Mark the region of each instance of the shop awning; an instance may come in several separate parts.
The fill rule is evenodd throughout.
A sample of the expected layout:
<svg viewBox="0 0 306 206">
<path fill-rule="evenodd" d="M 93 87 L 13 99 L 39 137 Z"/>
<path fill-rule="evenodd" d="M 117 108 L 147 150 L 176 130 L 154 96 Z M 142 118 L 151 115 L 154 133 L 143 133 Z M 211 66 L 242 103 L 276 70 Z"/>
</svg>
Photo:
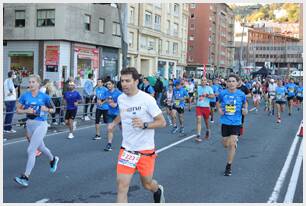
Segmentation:
<svg viewBox="0 0 306 206">
<path fill-rule="evenodd" d="M 33 56 L 34 54 L 34 52 L 30 51 L 9 51 L 8 57 L 9 56 Z"/>
</svg>

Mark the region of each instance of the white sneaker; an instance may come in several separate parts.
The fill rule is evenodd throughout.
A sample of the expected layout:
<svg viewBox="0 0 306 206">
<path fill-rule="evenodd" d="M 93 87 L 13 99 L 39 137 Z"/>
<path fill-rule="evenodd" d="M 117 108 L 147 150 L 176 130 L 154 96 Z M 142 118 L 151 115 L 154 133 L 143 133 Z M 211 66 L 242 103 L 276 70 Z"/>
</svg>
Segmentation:
<svg viewBox="0 0 306 206">
<path fill-rule="evenodd" d="M 48 123 L 47 122 L 47 126 L 49 127 L 52 126 Z"/>
<path fill-rule="evenodd" d="M 85 116 L 84 119 L 86 121 L 90 121 L 90 118 L 87 116 Z"/>
<path fill-rule="evenodd" d="M 73 124 L 73 130 L 75 130 L 77 125 L 77 121 L 74 121 Z"/>
<path fill-rule="evenodd" d="M 69 139 L 73 139 L 74 137 L 75 136 L 71 133 L 69 133 L 68 138 Z"/>
<path fill-rule="evenodd" d="M 10 130 L 3 130 L 4 133 L 16 133 L 16 131 L 12 129 Z"/>
<path fill-rule="evenodd" d="M 214 120 L 210 120 L 210 123 L 214 123 Z"/>
</svg>

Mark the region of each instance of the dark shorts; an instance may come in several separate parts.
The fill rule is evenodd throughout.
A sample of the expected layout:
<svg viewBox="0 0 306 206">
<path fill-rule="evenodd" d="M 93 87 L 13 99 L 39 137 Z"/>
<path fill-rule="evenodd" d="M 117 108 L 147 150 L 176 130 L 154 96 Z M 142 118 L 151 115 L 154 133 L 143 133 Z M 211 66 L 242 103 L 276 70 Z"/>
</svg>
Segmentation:
<svg viewBox="0 0 306 206">
<path fill-rule="evenodd" d="M 103 115 L 103 123 L 107 123 L 107 114 L 108 110 L 106 110 L 96 109 L 95 123 L 98 124 L 100 123 L 101 115 Z"/>
<path fill-rule="evenodd" d="M 77 109 L 73 110 L 67 110 L 65 116 L 65 120 L 72 119 L 74 120 L 76 116 L 77 112 Z"/>
<path fill-rule="evenodd" d="M 287 101 L 289 102 L 289 101 L 294 99 L 294 96 L 290 96 L 292 97 L 287 97 Z"/>
<path fill-rule="evenodd" d="M 113 121 L 117 116 L 118 115 L 113 115 L 107 114 L 107 123 L 109 123 L 113 122 Z"/>
<path fill-rule="evenodd" d="M 287 103 L 284 101 L 277 101 L 274 103 L 281 105 Z"/>
<path fill-rule="evenodd" d="M 190 98 L 194 96 L 194 94 L 195 93 L 192 92 L 188 93 L 188 94 Z"/>
<path fill-rule="evenodd" d="M 184 112 L 184 108 L 180 107 L 173 106 L 173 109 L 177 111 L 179 114 L 183 114 Z"/>
<path fill-rule="evenodd" d="M 210 102 L 210 107 L 215 108 L 216 106 L 216 102 Z"/>
<path fill-rule="evenodd" d="M 228 137 L 232 135 L 238 135 L 236 136 L 240 135 L 240 131 L 241 125 L 226 125 L 222 124 L 221 127 L 222 138 L 223 137 Z"/>
<path fill-rule="evenodd" d="M 301 103 L 303 101 L 303 97 L 301 97 L 297 96 L 297 101 L 298 99 Z"/>
<path fill-rule="evenodd" d="M 167 105 L 167 108 L 171 111 L 173 109 L 173 105 Z"/>
</svg>

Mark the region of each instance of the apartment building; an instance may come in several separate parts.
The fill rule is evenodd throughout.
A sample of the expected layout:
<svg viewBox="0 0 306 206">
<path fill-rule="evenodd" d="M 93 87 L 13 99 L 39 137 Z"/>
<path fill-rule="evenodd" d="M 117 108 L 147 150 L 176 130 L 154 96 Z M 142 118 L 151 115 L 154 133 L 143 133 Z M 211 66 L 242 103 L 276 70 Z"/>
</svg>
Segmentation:
<svg viewBox="0 0 306 206">
<path fill-rule="evenodd" d="M 199 77 L 205 72 L 209 78 L 212 75 L 227 75 L 231 70 L 234 59 L 234 52 L 233 48 L 234 38 L 234 14 L 231 8 L 227 4 L 221 3 L 216 4 L 202 3 L 193 3 L 189 5 L 190 16 L 189 14 L 188 38 L 187 67 L 187 75 Z"/>
<path fill-rule="evenodd" d="M 130 3 L 128 7 L 129 11 L 128 16 L 128 64 L 137 68 L 138 71 L 145 76 L 154 75 L 159 75 L 168 79 L 182 76 L 186 65 L 187 37 L 188 19 L 188 4 L 171 3 L 167 4 L 163 3 L 146 3 L 134 4 Z"/>
<path fill-rule="evenodd" d="M 25 82 L 27 82 L 27 76 L 31 74 L 38 74 L 44 79 L 52 79 L 60 84 L 70 76 L 77 77 L 82 82 L 86 79 L 89 73 L 93 73 L 96 78 L 109 75 L 113 78 L 118 78 L 118 65 L 120 65 L 119 48 L 121 48 L 119 18 L 117 9 L 109 5 L 94 4 L 17 4 L 4 4 L 4 23 L 3 27 L 4 49 L 4 74 L 6 75 L 9 70 L 16 69 L 21 71 Z"/>
</svg>

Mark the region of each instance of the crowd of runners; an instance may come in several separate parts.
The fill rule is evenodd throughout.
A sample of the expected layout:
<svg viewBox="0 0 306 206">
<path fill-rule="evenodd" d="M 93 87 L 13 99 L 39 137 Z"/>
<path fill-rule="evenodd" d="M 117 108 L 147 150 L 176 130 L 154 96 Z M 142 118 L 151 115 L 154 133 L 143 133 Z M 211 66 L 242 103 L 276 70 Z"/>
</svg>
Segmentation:
<svg viewBox="0 0 306 206">
<path fill-rule="evenodd" d="M 76 126 L 75 118 L 77 114 L 79 105 L 83 101 L 86 105 L 84 109 L 84 120 L 90 120 L 87 110 L 90 105 L 90 114 L 95 123 L 96 133 L 92 140 L 100 140 L 102 135 L 107 136 L 108 141 L 104 149 L 107 153 L 112 150 L 113 133 L 116 126 L 120 128 L 122 135 L 122 142 L 117 161 L 117 202 L 128 202 L 127 195 L 130 183 L 134 173 L 138 170 L 143 187 L 153 193 L 154 202 L 165 202 L 163 186 L 153 179 L 156 154 L 154 141 L 155 129 L 169 126 L 172 134 L 179 133 L 182 137 L 185 133 L 184 126 L 184 118 L 185 112 L 190 112 L 195 104 L 196 132 L 195 142 L 199 143 L 210 138 L 211 132 L 210 127 L 215 121 L 215 112 L 219 113 L 221 127 L 222 144 L 228 150 L 224 176 L 230 176 L 232 172 L 232 165 L 237 147 L 238 137 L 243 135 L 244 129 L 244 120 L 248 112 L 264 112 L 268 115 L 275 115 L 275 122 L 280 125 L 285 106 L 288 105 L 288 116 L 293 115 L 294 104 L 298 111 L 302 109 L 303 93 L 302 81 L 296 83 L 294 79 L 273 78 L 269 76 L 262 78 L 256 77 L 250 80 L 243 80 L 234 74 L 229 75 L 226 79 L 218 78 L 211 80 L 203 78 L 198 83 L 193 79 L 184 78 L 171 80 L 165 86 L 159 78 L 154 86 L 150 84 L 149 80 L 140 76 L 135 68 L 129 67 L 121 71 L 120 82 L 117 83 L 108 78 L 104 79 L 99 78 L 94 86 L 93 75 L 88 75 L 89 79 L 84 86 L 83 95 L 77 91 L 73 79 L 67 81 L 67 89 L 63 94 L 65 113 L 64 119 L 69 131 L 68 138 L 73 140 Z M 59 157 L 55 155 L 45 146 L 44 141 L 48 128 L 47 121 L 48 115 L 57 112 L 54 103 L 49 95 L 40 90 L 41 81 L 39 76 L 31 75 L 29 79 L 29 90 L 22 94 L 17 103 L 17 113 L 26 114 L 27 119 L 26 126 L 26 135 L 29 140 L 29 145 L 27 150 L 28 156 L 25 172 L 19 177 L 15 177 L 15 181 L 21 185 L 27 187 L 29 183 L 29 177 L 34 166 L 37 153 L 41 152 L 49 157 L 50 163 L 50 173 L 56 172 L 59 161 Z M 100 122 L 107 124 L 107 130 L 105 134 L 101 134 Z M 205 132 L 202 136 L 202 116 L 204 120 Z M 265 106 L 263 111 L 258 107 L 261 103 Z M 163 108 L 166 112 L 165 119 L 162 113 Z M 96 108 L 94 113 L 94 104 Z"/>
</svg>

